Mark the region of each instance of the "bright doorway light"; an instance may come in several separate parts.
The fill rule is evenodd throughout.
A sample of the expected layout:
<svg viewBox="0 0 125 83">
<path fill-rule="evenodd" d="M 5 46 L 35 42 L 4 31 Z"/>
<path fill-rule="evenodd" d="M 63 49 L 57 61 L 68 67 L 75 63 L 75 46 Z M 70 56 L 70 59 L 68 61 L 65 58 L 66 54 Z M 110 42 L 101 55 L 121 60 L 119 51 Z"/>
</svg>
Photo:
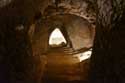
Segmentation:
<svg viewBox="0 0 125 83">
<path fill-rule="evenodd" d="M 62 33 L 59 28 L 58 28 L 54 29 L 54 30 L 51 34 L 49 40 L 49 45 L 56 45 L 57 46 L 62 44 L 66 44 L 67 43 Z"/>
</svg>

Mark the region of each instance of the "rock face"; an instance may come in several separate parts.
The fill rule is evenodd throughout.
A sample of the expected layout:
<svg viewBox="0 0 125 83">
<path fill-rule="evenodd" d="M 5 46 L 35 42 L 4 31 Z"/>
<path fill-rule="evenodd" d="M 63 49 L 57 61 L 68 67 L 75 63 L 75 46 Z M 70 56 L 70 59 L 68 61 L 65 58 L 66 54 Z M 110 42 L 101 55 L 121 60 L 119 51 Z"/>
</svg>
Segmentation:
<svg viewBox="0 0 125 83">
<path fill-rule="evenodd" d="M 125 44 L 124 45 L 125 39 L 125 27 L 124 29 L 125 23 L 125 1 L 123 0 L 118 0 L 120 1 L 114 0 L 113 2 L 110 0 L 97 0 L 97 11 L 98 9 L 97 16 L 97 20 L 96 33 L 94 46 L 93 50 L 93 54 L 91 60 L 91 70 L 92 68 L 90 83 L 124 83 L 125 81 L 125 70 L 124 72 L 125 66 L 124 67 L 125 62 L 124 60 L 125 58 L 125 52 L 124 54 L 125 48 L 124 50 Z"/>
<path fill-rule="evenodd" d="M 32 25 L 34 17 L 34 16 L 41 6 L 39 5 L 44 4 L 45 4 L 47 0 L 43 1 L 44 2 L 39 2 L 39 0 L 32 1 L 30 0 L 13 0 L 10 4 L 9 1 L 11 0 L 5 0 L 2 2 L 3 0 L 0 0 L 0 3 L 2 3 L 2 5 L 0 9 L 0 48 L 0 82 L 5 83 L 20 83 L 18 82 L 27 83 L 38 83 L 41 79 L 41 74 L 42 66 L 38 66 L 43 64 L 41 63 L 43 63 L 40 59 L 40 56 L 32 56 L 32 50 L 30 41 L 28 35 L 27 31 L 31 23 Z M 37 4 L 40 3 L 42 4 Z"/>
</svg>

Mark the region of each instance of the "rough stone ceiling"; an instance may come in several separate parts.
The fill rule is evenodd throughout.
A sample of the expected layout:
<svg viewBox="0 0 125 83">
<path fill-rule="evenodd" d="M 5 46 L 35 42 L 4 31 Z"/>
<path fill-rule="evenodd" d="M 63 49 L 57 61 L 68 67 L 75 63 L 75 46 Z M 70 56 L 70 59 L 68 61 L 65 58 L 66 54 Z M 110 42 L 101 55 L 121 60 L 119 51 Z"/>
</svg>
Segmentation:
<svg viewBox="0 0 125 83">
<path fill-rule="evenodd" d="M 95 9 L 92 1 L 88 0 L 59 0 L 58 3 L 54 2 L 57 4 L 55 5 L 54 3 L 50 5 L 45 9 L 44 14 L 45 16 L 49 16 L 59 14 L 68 14 L 66 13 L 71 14 L 72 14 L 82 17 L 86 19 L 92 24 L 94 25 L 95 23 L 95 18 L 96 20 L 95 16 L 96 18 Z M 53 0 L 55 1 L 56 1 L 57 0 Z"/>
<path fill-rule="evenodd" d="M 12 3 L 13 2 L 17 2 L 17 4 L 19 2 L 21 7 L 21 4 L 23 8 L 24 4 L 25 1 L 25 5 L 30 6 L 32 8 L 36 7 L 37 9 L 41 9 L 40 11 L 42 12 L 43 16 L 50 16 L 54 14 L 54 15 L 57 14 L 66 14 L 64 13 L 72 14 L 82 17 L 83 17 L 88 20 L 91 24 L 95 24 L 95 21 L 96 17 L 94 4 L 93 1 L 95 0 L 34 0 L 36 1 L 32 0 L 33 1 L 29 0 L 0 0 L 0 7 L 3 7 L 7 5 Z M 18 4 L 17 5 L 13 6 L 17 8 L 18 11 Z M 28 11 L 31 9 L 25 9 L 23 10 L 28 10 Z M 42 5 L 40 4 L 41 2 L 42 4 Z"/>
</svg>

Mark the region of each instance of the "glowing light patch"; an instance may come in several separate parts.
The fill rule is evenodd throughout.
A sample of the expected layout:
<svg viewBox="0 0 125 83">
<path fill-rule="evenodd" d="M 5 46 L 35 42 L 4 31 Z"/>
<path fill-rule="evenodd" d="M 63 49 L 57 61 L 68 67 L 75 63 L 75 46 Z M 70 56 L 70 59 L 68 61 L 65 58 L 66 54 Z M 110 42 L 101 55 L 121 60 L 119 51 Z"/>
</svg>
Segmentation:
<svg viewBox="0 0 125 83">
<path fill-rule="evenodd" d="M 78 57 L 79 61 L 81 62 L 85 60 L 90 58 L 92 53 L 92 49 L 90 49 L 90 50 L 76 55 L 73 56 Z"/>
<path fill-rule="evenodd" d="M 81 53 L 81 55 L 79 57 L 80 62 L 82 62 L 82 61 L 90 58 L 92 53 L 92 51 L 86 51 L 88 52 Z"/>
<path fill-rule="evenodd" d="M 56 28 L 51 34 L 49 40 L 49 45 L 59 45 L 63 43 L 66 44 L 67 43 L 63 35 L 59 29 L 60 28 Z"/>
</svg>

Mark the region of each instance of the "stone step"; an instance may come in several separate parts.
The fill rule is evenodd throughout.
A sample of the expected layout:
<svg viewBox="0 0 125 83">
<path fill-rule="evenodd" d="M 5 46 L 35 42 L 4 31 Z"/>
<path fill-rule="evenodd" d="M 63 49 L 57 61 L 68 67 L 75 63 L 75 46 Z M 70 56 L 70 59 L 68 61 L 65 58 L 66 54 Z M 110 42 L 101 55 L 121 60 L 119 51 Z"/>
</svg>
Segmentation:
<svg viewBox="0 0 125 83">
<path fill-rule="evenodd" d="M 54 51 L 62 53 L 69 54 L 70 55 L 74 53 L 74 49 L 69 47 L 64 47 L 60 48 L 50 49 L 49 52 L 54 52 Z"/>
</svg>

